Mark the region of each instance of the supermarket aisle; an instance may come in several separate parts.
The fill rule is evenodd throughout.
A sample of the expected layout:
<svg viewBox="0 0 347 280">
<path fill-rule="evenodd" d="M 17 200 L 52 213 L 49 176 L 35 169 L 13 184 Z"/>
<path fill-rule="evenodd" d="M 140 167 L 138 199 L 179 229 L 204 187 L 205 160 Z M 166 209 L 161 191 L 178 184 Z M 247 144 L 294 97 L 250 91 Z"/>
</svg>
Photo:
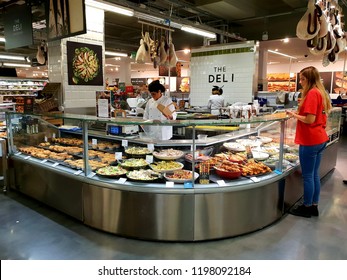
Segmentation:
<svg viewBox="0 0 347 280">
<path fill-rule="evenodd" d="M 163 259 L 215 259 L 263 260 L 278 259 L 323 259 L 328 260 L 347 259 L 347 185 L 343 183 L 343 179 L 347 179 L 347 137 L 343 136 L 339 144 L 338 159 L 336 169 L 323 179 L 322 186 L 320 209 L 320 217 L 307 219 L 290 215 L 285 216 L 282 220 L 271 226 L 251 234 L 238 237 L 215 241 L 192 243 L 151 242 L 124 238 L 92 229 L 65 215 L 13 191 L 5 195 L 0 193 L 0 259 L 24 259 L 55 260 L 60 259 L 67 260 L 80 259 L 84 260 L 125 259 L 148 260 Z"/>
</svg>

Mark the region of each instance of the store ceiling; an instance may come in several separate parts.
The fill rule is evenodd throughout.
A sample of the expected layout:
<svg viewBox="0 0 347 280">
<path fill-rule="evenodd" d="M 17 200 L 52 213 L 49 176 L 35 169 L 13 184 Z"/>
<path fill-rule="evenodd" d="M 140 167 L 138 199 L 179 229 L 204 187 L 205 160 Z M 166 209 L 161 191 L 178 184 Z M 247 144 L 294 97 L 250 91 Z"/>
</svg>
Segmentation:
<svg viewBox="0 0 347 280">
<path fill-rule="evenodd" d="M 278 51 L 303 59 L 307 53 L 305 42 L 297 42 L 293 44 L 279 44 L 283 38 L 296 38 L 296 25 L 306 10 L 308 0 L 249 0 L 245 1 L 235 0 L 187 0 L 183 1 L 171 0 L 103 0 L 107 2 L 131 8 L 139 13 L 159 17 L 164 20 L 154 23 L 160 26 L 168 26 L 164 23 L 165 19 L 203 28 L 217 33 L 217 41 L 209 41 L 209 44 L 228 43 L 243 40 L 258 40 L 271 49 L 278 48 Z M 139 23 L 139 17 L 128 17 L 109 12 L 105 12 L 105 46 L 107 50 L 120 51 L 129 53 L 134 52 L 138 49 L 142 32 L 146 31 L 153 32 L 154 28 L 149 25 Z M 175 29 L 172 36 L 176 50 L 198 47 L 208 43 L 203 37 Z M 5 51 L 4 44 L 0 42 L 0 52 L 18 53 L 30 56 L 35 56 L 37 47 L 41 40 L 46 38 L 45 29 L 34 29 L 34 45 Z M 45 20 L 44 0 L 26 0 L 32 5 L 33 21 Z M 4 12 L 9 5 L 25 5 L 25 0 L 0 0 L 0 36 L 4 34 L 3 22 Z M 268 41 L 262 41 L 262 36 L 265 31 L 268 35 Z M 346 5 L 340 3 L 341 7 L 345 9 Z M 288 61 L 283 56 L 282 61 Z M 276 60 L 281 59 L 275 55 Z M 345 0 L 338 2 L 347 3 Z M 272 54 L 268 57 L 271 61 Z"/>
</svg>

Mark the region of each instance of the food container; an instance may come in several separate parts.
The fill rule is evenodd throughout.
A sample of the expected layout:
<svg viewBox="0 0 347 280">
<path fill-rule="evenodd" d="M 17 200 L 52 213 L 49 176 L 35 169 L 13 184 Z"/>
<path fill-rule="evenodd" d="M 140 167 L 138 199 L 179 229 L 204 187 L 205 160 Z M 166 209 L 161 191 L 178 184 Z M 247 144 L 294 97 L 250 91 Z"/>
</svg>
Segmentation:
<svg viewBox="0 0 347 280">
<path fill-rule="evenodd" d="M 207 135 L 205 134 L 198 134 L 197 136 L 198 140 L 206 141 L 207 137 Z"/>
<path fill-rule="evenodd" d="M 215 167 L 216 174 L 222 178 L 227 179 L 236 179 L 240 177 L 241 177 L 242 173 L 242 171 L 234 171 L 232 172 L 221 169 Z"/>
</svg>

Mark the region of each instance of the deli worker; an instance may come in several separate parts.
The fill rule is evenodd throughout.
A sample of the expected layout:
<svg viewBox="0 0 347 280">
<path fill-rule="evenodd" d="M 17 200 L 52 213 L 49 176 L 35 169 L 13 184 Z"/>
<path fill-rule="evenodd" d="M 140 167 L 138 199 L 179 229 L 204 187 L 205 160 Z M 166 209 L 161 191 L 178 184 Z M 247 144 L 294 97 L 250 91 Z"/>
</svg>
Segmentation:
<svg viewBox="0 0 347 280">
<path fill-rule="evenodd" d="M 161 121 L 166 120 L 176 120 L 177 114 L 175 111 L 175 107 L 170 97 L 164 96 L 165 88 L 157 79 L 148 85 L 148 89 L 152 98 L 149 99 L 146 105 L 144 114 L 143 119 L 148 120 L 157 120 Z M 144 130 L 149 137 L 161 140 L 166 140 L 171 139 L 173 134 L 172 130 L 172 126 L 154 126 L 143 126 Z M 158 104 L 160 109 L 162 110 L 158 109 Z"/>
<path fill-rule="evenodd" d="M 224 97 L 222 96 L 223 92 L 222 87 L 214 86 L 212 90 L 212 95 L 210 96 L 208 101 L 207 108 L 211 110 L 211 114 L 216 115 L 220 115 L 220 110 L 223 106 L 224 108 Z"/>
</svg>

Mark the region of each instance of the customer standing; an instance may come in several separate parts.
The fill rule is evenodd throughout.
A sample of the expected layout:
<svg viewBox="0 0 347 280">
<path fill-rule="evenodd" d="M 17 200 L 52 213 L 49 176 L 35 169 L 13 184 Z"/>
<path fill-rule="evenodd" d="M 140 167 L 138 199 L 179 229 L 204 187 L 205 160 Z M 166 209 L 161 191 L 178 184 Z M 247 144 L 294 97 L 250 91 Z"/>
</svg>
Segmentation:
<svg viewBox="0 0 347 280">
<path fill-rule="evenodd" d="M 150 120 L 157 120 L 161 121 L 166 120 L 175 120 L 177 115 L 175 111 L 175 107 L 170 97 L 167 97 L 163 95 L 165 92 L 165 87 L 161 84 L 158 79 L 149 84 L 148 89 L 152 98 L 148 100 L 143 117 L 143 119 Z M 172 126 L 149 126 L 142 126 L 147 135 L 153 138 L 161 140 L 167 140 L 171 138 L 173 134 L 172 130 Z M 168 109 L 164 110 L 159 110 L 157 105 L 162 105 Z"/>
<path fill-rule="evenodd" d="M 328 136 L 325 130 L 327 120 L 327 116 L 332 107 L 329 98 L 321 81 L 319 73 L 316 68 L 310 66 L 301 70 L 299 74 L 301 84 L 303 89 L 302 94 L 302 98 L 299 104 L 297 112 L 291 111 L 286 111 L 289 115 L 297 119 L 296 133 L 295 138 L 295 143 L 299 144 L 299 156 L 302 173 L 304 189 L 304 199 L 303 204 L 296 208 L 290 210 L 290 214 L 304 217 L 319 216 L 318 205 L 320 194 L 320 182 L 319 169 L 323 152 L 326 146 L 328 140 Z"/>
<path fill-rule="evenodd" d="M 220 110 L 223 106 L 224 108 L 224 97 L 222 96 L 223 92 L 222 88 L 218 87 L 219 86 L 214 86 L 212 89 L 212 94 L 209 98 L 207 106 L 211 111 L 211 114 L 215 115 L 219 115 L 220 114 Z"/>
</svg>

